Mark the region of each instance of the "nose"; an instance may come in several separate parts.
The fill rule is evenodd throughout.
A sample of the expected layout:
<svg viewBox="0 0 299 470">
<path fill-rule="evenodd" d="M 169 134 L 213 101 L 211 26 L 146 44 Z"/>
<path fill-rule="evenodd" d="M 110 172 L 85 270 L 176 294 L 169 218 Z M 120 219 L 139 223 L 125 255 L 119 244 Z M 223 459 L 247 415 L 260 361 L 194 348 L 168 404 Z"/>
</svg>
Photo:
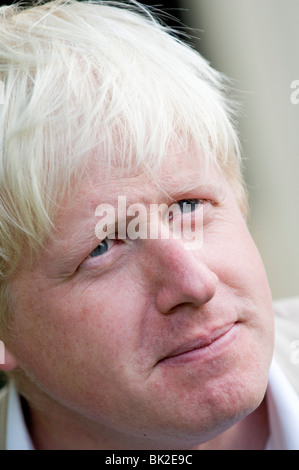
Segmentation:
<svg viewBox="0 0 299 470">
<path fill-rule="evenodd" d="M 146 276 L 148 280 L 152 281 L 155 291 L 155 300 L 157 309 L 164 314 L 172 313 L 177 306 L 181 306 L 198 307 L 208 302 L 214 297 L 218 281 L 218 277 L 208 266 L 203 258 L 201 250 L 185 250 L 183 241 L 171 239 L 167 240 L 159 239 L 157 240 L 147 240 L 148 244 L 149 256 L 147 262 L 143 265 L 146 272 Z"/>
</svg>

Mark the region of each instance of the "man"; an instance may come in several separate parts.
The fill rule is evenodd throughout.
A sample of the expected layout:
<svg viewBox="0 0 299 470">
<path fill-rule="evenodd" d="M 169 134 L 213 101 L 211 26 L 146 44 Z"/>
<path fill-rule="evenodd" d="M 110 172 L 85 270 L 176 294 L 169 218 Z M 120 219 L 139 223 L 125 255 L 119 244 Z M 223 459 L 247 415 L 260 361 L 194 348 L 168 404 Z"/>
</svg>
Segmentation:
<svg viewBox="0 0 299 470">
<path fill-rule="evenodd" d="M 239 143 L 230 119 L 231 111 L 222 93 L 224 80 L 199 55 L 170 34 L 148 10 L 134 2 L 122 6 L 112 2 L 55 2 L 24 9 L 17 6 L 3 7 L 0 31 L 1 76 L 5 91 L 1 114 L 1 340 L 5 346 L 5 361 L 1 368 L 9 372 L 10 382 L 2 397 L 2 448 L 11 449 L 253 449 L 298 448 L 299 408 L 298 397 L 277 364 L 273 363 L 274 331 L 272 299 L 262 262 L 246 226 L 246 193 L 241 175 Z M 282 407 L 285 416 L 276 413 Z"/>
</svg>

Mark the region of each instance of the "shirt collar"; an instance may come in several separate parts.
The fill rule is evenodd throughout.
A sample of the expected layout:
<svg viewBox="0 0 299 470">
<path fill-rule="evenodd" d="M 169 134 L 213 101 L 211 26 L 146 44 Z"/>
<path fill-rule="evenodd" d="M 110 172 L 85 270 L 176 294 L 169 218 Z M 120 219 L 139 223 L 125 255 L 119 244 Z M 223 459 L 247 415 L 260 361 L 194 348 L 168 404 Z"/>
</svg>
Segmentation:
<svg viewBox="0 0 299 470">
<path fill-rule="evenodd" d="M 9 393 L 7 415 L 7 427 L 6 450 L 34 450 L 34 448 L 28 431 L 25 422 L 22 410 L 21 403 L 19 396 L 12 381 L 10 381 L 9 386 Z"/>
<path fill-rule="evenodd" d="M 269 383 L 266 395 L 267 404 L 270 428 L 270 437 L 267 445 L 266 450 L 299 450 L 299 398 L 275 361 L 273 359 L 269 374 Z M 19 397 L 12 381 L 9 385 L 8 413 L 7 416 L 7 439 L 6 446 L 7 450 L 34 450 L 34 448 L 25 423 Z"/>
<path fill-rule="evenodd" d="M 269 377 L 269 384 L 266 395 L 270 428 L 270 436 L 266 450 L 299 450 L 299 397 L 285 376 L 275 360 L 273 360 L 270 368 Z"/>
</svg>

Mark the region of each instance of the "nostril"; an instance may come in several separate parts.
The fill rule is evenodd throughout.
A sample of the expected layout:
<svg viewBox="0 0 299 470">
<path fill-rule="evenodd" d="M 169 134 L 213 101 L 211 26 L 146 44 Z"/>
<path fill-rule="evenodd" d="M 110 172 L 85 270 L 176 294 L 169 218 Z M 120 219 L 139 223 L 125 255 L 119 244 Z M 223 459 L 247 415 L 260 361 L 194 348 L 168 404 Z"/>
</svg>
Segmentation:
<svg viewBox="0 0 299 470">
<path fill-rule="evenodd" d="M 186 302 L 177 305 L 171 308 L 168 312 L 164 312 L 164 314 L 170 314 L 172 315 L 178 312 L 182 312 L 183 309 L 194 310 L 198 308 L 194 303 L 190 302 Z"/>
</svg>

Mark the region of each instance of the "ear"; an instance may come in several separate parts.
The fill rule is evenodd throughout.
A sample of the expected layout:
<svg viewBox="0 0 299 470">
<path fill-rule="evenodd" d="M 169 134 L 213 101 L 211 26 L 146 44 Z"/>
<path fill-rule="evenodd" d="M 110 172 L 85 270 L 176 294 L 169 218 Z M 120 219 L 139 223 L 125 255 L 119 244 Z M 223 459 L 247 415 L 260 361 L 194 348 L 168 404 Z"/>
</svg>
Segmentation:
<svg viewBox="0 0 299 470">
<path fill-rule="evenodd" d="M 0 341 L 0 370 L 6 371 L 10 371 L 16 368 L 18 364 L 17 360 L 13 354 L 9 351 L 2 341 Z"/>
</svg>

